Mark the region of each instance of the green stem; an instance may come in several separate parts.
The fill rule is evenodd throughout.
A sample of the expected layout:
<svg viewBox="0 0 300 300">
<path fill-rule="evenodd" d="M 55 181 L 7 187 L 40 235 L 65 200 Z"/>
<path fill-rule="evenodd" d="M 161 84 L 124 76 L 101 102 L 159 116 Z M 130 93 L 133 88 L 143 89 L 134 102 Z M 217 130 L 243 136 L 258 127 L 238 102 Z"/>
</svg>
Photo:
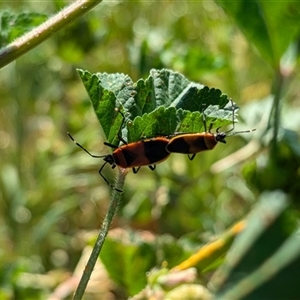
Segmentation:
<svg viewBox="0 0 300 300">
<path fill-rule="evenodd" d="M 279 67 L 277 74 L 274 84 L 274 90 L 273 119 L 273 133 L 272 146 L 272 150 L 273 154 L 276 153 L 277 147 L 277 139 L 279 130 L 280 122 L 280 101 L 284 84 L 284 77 Z"/>
<path fill-rule="evenodd" d="M 57 31 L 65 27 L 69 23 L 77 19 L 90 10 L 103 0 L 79 0 L 66 7 L 58 13 L 40 25 L 29 32 L 18 38 L 13 42 L 0 50 L 0 69 L 35 47 L 47 39 L 51 35 Z"/>
<path fill-rule="evenodd" d="M 115 214 L 116 214 L 119 204 L 121 200 L 121 196 L 122 194 L 114 189 L 112 193 L 112 197 L 110 202 L 109 207 L 104 219 L 98 236 L 90 257 L 84 270 L 78 286 L 74 296 L 73 300 L 81 300 L 83 296 L 88 283 L 98 258 L 107 235 Z M 123 190 L 126 174 L 127 176 L 127 170 L 118 168 L 119 172 L 116 183 L 115 188 L 120 189 L 118 190 Z"/>
</svg>

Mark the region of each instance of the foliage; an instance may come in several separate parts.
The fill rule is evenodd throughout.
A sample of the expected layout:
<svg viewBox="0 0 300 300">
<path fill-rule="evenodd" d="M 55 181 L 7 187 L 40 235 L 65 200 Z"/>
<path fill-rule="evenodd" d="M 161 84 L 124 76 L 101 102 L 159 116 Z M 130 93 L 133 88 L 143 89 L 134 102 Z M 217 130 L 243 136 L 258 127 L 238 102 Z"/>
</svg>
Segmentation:
<svg viewBox="0 0 300 300">
<path fill-rule="evenodd" d="M 225 108 L 228 100 L 226 95 L 222 95 L 220 90 L 212 89 L 198 84 L 189 82 L 183 75 L 167 70 L 151 70 L 149 77 L 145 81 L 141 78 L 137 83 L 133 83 L 131 79 L 128 75 L 120 74 L 109 74 L 103 73 L 91 74 L 87 71 L 79 70 L 81 77 L 93 104 L 94 109 L 108 142 L 114 144 L 118 138 L 118 133 L 124 118 L 115 111 L 116 108 L 125 112 L 127 122 L 131 124 L 127 128 L 127 135 L 122 137 L 130 143 L 138 141 L 145 137 L 151 138 L 160 135 L 171 135 L 177 132 L 187 133 L 194 132 L 201 132 L 205 131 L 203 119 L 200 113 L 205 113 L 205 122 L 209 124 L 213 123 L 216 128 L 232 123 L 232 114 L 235 108 L 230 101 L 231 107 Z"/>
<path fill-rule="evenodd" d="M 230 2 L 222 0 L 217 0 L 217 4 L 218 2 L 230 16 L 232 16 L 249 41 L 253 43 L 260 53 L 275 69 L 279 67 L 280 60 L 289 46 L 299 37 L 300 29 L 298 19 L 300 15 L 299 4 L 293 1 L 287 1 L 275 2 L 271 4 L 267 2 L 257 0 L 249 2 L 235 1 L 237 2 Z"/>
<path fill-rule="evenodd" d="M 121 123 L 121 115 L 111 124 L 116 101 L 126 113 L 128 134 L 122 131 L 127 141 L 136 141 L 145 135 L 168 134 L 175 131 L 203 131 L 201 114 L 207 101 L 200 100 L 193 109 L 193 102 L 178 108 L 173 102 L 186 92 L 191 100 L 200 91 L 211 93 L 224 114 L 228 94 L 240 108 L 235 131 L 257 128 L 256 132 L 228 138 L 226 145 L 219 145 L 212 151 L 199 154 L 192 162 L 184 155 L 172 155 L 153 172 L 142 167 L 138 175 L 128 174 L 122 201 L 100 259 L 116 285 L 112 285 L 100 266 L 101 279 L 87 288 L 87 295 L 93 299 L 110 298 L 123 299 L 134 294 L 137 300 L 150 295 L 173 297 L 184 287 L 184 293 L 197 294 L 200 288 L 207 297 L 212 293 L 220 299 L 229 298 L 269 299 L 299 297 L 294 279 L 299 277 L 299 243 L 297 237 L 300 144 L 298 130 L 300 125 L 299 96 L 299 3 L 294 1 L 269 2 L 265 1 L 219 1 L 213 2 L 104 2 L 84 16 L 56 33 L 45 42 L 1 70 L 0 149 L 1 153 L 0 176 L 0 298 L 40 299 L 52 295 L 63 290 L 70 296 L 82 271 L 74 271 L 86 244 L 95 240 L 92 230 L 99 228 L 109 201 L 110 188 L 97 175 L 99 164 L 71 143 L 65 132 L 70 131 L 82 145 L 93 152 L 107 154 L 109 150 L 102 142 L 118 143 L 115 135 Z M 66 3 L 49 1 L 40 6 L 27 2 L 1 4 L 2 46 L 41 22 L 45 15 L 53 15 Z M 226 229 L 244 217 L 247 225 L 230 248 L 237 231 L 228 238 Z M 101 130 L 88 96 L 95 107 L 103 105 L 110 115 L 104 116 L 96 110 L 98 118 L 106 117 Z M 170 271 L 180 266 L 183 261 L 190 267 L 177 277 Z M 218 123 L 214 128 L 231 123 L 231 112 Z M 97 102 L 101 93 L 113 102 Z M 120 84 L 108 87 L 113 75 Z M 104 174 L 110 181 L 113 173 L 108 167 Z M 7 26 L 18 20 L 26 20 L 19 26 Z M 162 121 L 167 115 L 171 121 L 166 128 Z M 113 235 L 119 226 L 123 228 L 122 235 Z M 192 128 L 182 126 L 190 126 L 190 116 L 196 116 Z M 182 123 L 183 110 L 187 111 L 187 121 Z M 197 252 L 199 260 L 189 260 Z M 219 113 L 219 107 L 211 112 Z"/>
<path fill-rule="evenodd" d="M 29 13 L 25 13 L 15 14 L 9 11 L 2 11 L 0 17 L 1 27 L 0 46 L 1 48 L 8 44 L 18 37 L 32 29 L 43 22 L 47 19 L 47 15 L 33 12 Z"/>
</svg>

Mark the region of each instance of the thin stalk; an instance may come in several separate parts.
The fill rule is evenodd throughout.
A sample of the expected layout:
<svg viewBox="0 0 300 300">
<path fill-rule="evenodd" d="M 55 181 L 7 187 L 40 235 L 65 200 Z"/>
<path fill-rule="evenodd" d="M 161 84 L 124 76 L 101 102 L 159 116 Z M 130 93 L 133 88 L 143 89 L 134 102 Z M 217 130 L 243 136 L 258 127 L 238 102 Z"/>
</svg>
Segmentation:
<svg viewBox="0 0 300 300">
<path fill-rule="evenodd" d="M 279 67 L 277 74 L 274 84 L 274 91 L 273 112 L 273 131 L 272 148 L 272 152 L 276 154 L 277 144 L 277 139 L 279 130 L 280 122 L 280 116 L 281 118 L 280 111 L 280 101 L 284 84 L 284 77 Z"/>
<path fill-rule="evenodd" d="M 0 50 L 0 69 L 27 52 L 43 42 L 44 41 L 57 31 L 65 27 L 66 25 L 80 17 L 90 10 L 103 0 L 78 0 L 63 9 L 55 15 L 51 17 L 46 21 L 22 36 L 18 38 L 13 42 Z"/>
<path fill-rule="evenodd" d="M 100 231 L 93 249 L 85 268 L 74 296 L 73 300 L 81 300 L 83 296 L 90 278 L 93 271 L 108 232 L 121 200 L 122 193 L 119 192 L 114 189 L 112 193 L 112 197 L 109 206 L 108 210 L 102 223 Z M 127 176 L 127 170 L 118 168 L 119 169 L 119 173 L 117 177 L 115 188 L 120 189 L 118 190 L 123 190 L 126 174 Z"/>
</svg>

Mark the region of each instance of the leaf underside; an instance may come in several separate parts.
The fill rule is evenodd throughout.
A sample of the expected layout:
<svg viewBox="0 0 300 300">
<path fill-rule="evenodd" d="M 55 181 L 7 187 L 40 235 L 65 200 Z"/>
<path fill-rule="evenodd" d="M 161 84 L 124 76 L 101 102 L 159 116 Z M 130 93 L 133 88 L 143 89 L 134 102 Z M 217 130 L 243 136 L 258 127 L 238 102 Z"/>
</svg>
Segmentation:
<svg viewBox="0 0 300 300">
<path fill-rule="evenodd" d="M 90 72 L 82 70 L 77 70 L 80 76 L 91 100 L 96 114 L 106 136 L 107 141 L 112 144 L 118 145 L 120 141 L 118 136 L 119 130 L 123 139 L 129 143 L 134 142 L 146 138 L 150 138 L 163 135 L 169 136 L 176 132 L 189 133 L 205 131 L 205 123 L 207 128 L 213 123 L 213 129 L 233 123 L 232 116 L 233 109 L 236 117 L 237 107 L 219 90 L 191 82 L 182 75 L 167 69 L 158 70 L 152 69 L 147 79 L 139 79 L 135 84 L 128 75 L 118 73 L 114 74 L 100 73 L 91 74 Z M 122 123 L 123 119 L 122 115 L 116 111 L 116 108 L 124 114 L 125 122 Z"/>
</svg>

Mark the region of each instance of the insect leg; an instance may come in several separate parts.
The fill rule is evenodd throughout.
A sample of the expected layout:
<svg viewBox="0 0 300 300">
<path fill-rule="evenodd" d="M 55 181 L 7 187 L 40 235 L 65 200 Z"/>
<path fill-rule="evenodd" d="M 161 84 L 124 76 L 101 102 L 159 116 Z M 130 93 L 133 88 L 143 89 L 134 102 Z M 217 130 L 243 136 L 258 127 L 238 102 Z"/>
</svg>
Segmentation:
<svg viewBox="0 0 300 300">
<path fill-rule="evenodd" d="M 134 174 L 138 173 L 138 172 L 140 168 L 140 167 L 137 168 L 133 167 L 132 169 Z"/>
<path fill-rule="evenodd" d="M 195 158 L 196 154 L 191 154 L 193 155 L 188 155 L 188 157 L 191 161 Z"/>
<path fill-rule="evenodd" d="M 101 167 L 99 170 L 99 173 L 100 175 L 109 186 L 117 191 L 122 193 L 123 191 L 114 187 L 106 178 L 102 173 L 103 168 L 104 168 L 107 163 L 106 161 Z M 113 165 L 113 169 L 115 166 L 116 165 Z"/>
</svg>

